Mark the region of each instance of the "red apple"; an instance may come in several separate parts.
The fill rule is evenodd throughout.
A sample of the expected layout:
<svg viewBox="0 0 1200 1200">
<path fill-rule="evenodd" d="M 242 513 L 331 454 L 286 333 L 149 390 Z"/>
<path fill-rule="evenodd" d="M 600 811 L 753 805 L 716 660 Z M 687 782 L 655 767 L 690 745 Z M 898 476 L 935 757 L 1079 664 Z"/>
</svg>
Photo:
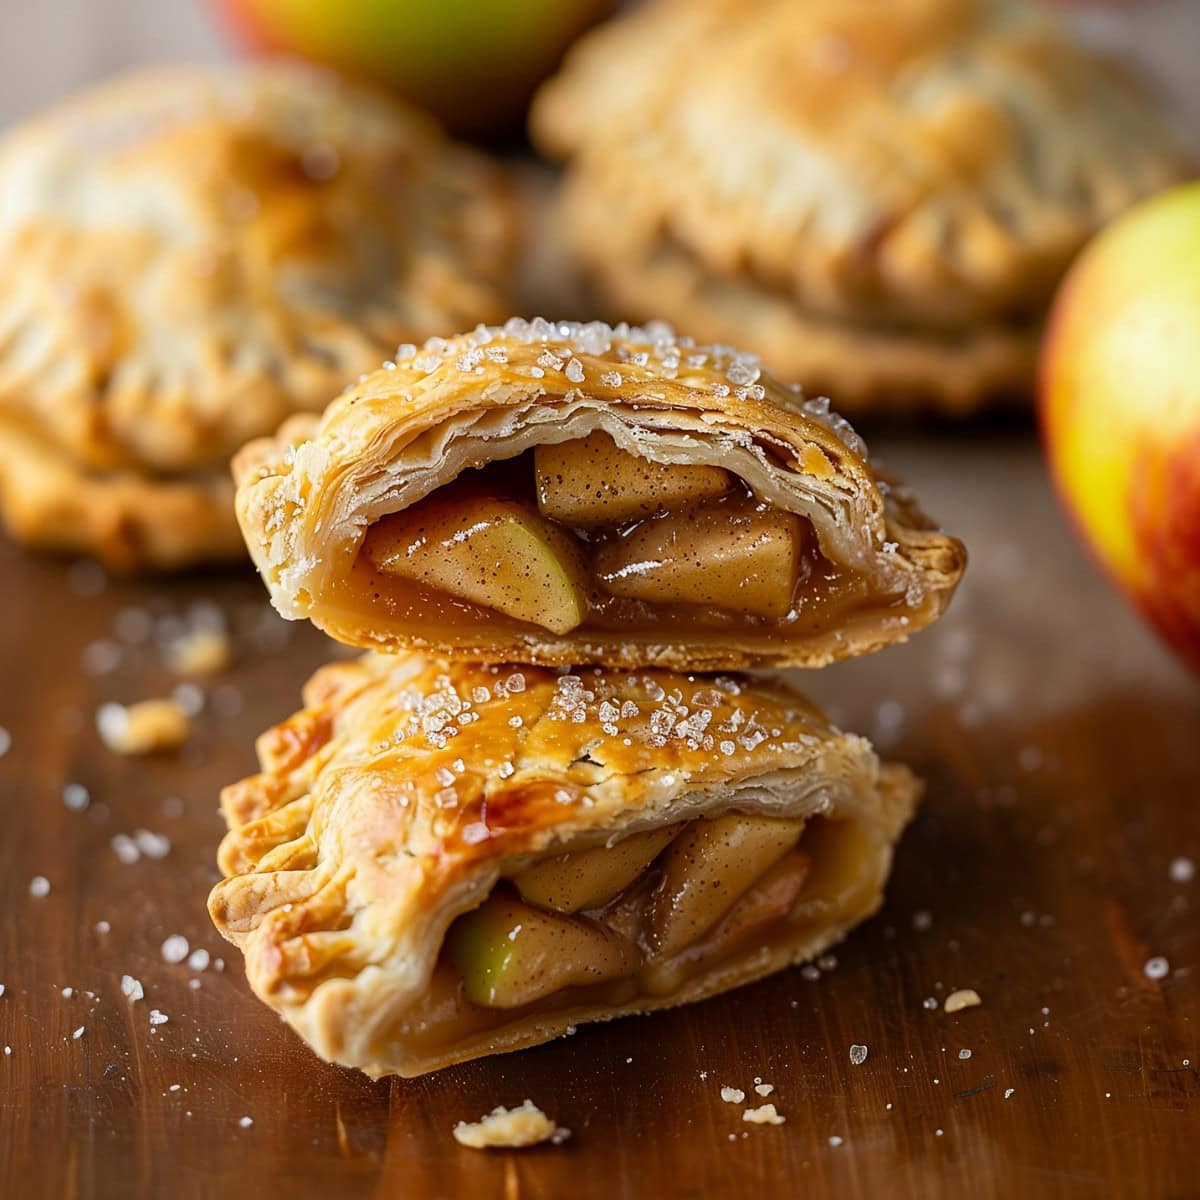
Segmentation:
<svg viewBox="0 0 1200 1200">
<path fill-rule="evenodd" d="M 1040 377 L 1040 410 L 1046 449 L 1060 493 L 1095 553 L 1118 583 L 1161 633 L 1194 668 L 1200 672 L 1200 183 L 1178 187 L 1137 207 L 1103 232 L 1076 262 L 1056 298 L 1043 349 Z"/>
<path fill-rule="evenodd" d="M 215 0 L 245 44 L 259 50 L 293 53 L 387 85 L 432 112 L 454 131 L 476 135 L 520 132 L 525 107 L 537 85 L 554 69 L 568 45 L 588 26 L 612 10 L 612 0 L 396 0 Z"/>
</svg>

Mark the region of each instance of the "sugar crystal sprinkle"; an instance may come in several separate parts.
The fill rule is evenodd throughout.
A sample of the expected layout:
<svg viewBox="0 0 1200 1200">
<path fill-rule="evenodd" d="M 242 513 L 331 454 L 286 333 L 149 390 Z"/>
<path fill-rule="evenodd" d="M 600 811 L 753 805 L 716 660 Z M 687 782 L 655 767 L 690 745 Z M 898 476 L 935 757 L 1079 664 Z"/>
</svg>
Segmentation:
<svg viewBox="0 0 1200 1200">
<path fill-rule="evenodd" d="M 161 954 L 164 961 L 170 964 L 178 964 L 188 957 L 189 951 L 189 944 L 186 938 L 181 935 L 173 934 L 164 940 L 161 947 Z"/>
</svg>

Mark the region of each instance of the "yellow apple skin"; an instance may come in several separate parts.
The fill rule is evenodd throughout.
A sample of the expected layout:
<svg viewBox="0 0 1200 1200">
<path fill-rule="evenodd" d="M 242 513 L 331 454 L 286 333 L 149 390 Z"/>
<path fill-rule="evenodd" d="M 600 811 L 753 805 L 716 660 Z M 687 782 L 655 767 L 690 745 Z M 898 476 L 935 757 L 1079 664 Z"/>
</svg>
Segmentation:
<svg viewBox="0 0 1200 1200">
<path fill-rule="evenodd" d="M 1200 186 L 1200 182 L 1173 189 L 1129 212 L 1088 247 L 1066 278 L 1053 307 L 1040 364 L 1040 416 L 1047 455 L 1062 499 L 1102 564 L 1160 633 L 1196 671 L 1200 671 Z"/>
<path fill-rule="evenodd" d="M 254 50 L 295 54 L 390 87 L 430 111 L 456 132 L 479 136 L 519 133 L 524 111 L 535 87 L 552 72 L 568 45 L 591 24 L 611 12 L 614 0 L 213 0 L 238 39 Z"/>
</svg>

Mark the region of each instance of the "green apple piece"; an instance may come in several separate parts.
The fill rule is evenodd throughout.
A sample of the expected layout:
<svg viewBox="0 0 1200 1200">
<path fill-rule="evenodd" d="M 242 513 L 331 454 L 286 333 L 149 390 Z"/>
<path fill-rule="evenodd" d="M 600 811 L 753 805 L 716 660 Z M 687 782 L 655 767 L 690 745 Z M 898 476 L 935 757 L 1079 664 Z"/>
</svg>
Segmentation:
<svg viewBox="0 0 1200 1200">
<path fill-rule="evenodd" d="M 368 531 L 362 552 L 381 573 L 409 579 L 563 635 L 580 625 L 587 615 L 588 569 L 580 546 L 567 531 L 540 516 L 532 503 L 470 487 L 450 487 L 439 491 L 401 512 L 383 518 Z"/>
<path fill-rule="evenodd" d="M 697 820 L 687 827 L 664 853 L 661 863 L 664 875 L 651 906 L 648 941 L 656 956 L 672 957 L 702 937 L 726 915 L 749 888 L 797 844 L 805 828 L 802 820 L 768 818 L 741 814 L 732 814 L 718 818 Z"/>
<path fill-rule="evenodd" d="M 709 607 L 770 618 L 783 618 L 791 609 L 806 539 L 804 522 L 795 515 L 775 509 L 737 508 L 721 504 L 664 515 L 640 524 L 625 535 L 605 542 L 599 547 L 595 562 L 596 574 L 606 592 L 650 603 L 678 603 Z"/>
<path fill-rule="evenodd" d="M 634 834 L 620 840 L 610 847 L 603 846 L 559 855 L 540 861 L 513 878 L 513 882 L 524 899 L 543 907 L 566 913 L 602 907 L 615 898 L 638 877 L 670 842 L 681 827 L 673 826 Z"/>
<path fill-rule="evenodd" d="M 722 469 L 709 466 L 676 466 L 654 462 L 624 451 L 605 433 L 595 432 L 583 439 L 535 447 L 534 457 L 538 505 L 543 515 L 563 524 L 584 529 L 620 525 L 661 511 L 686 507 L 723 495 L 731 487 L 731 476 Z"/>
<path fill-rule="evenodd" d="M 480 907 L 456 919 L 447 938 L 449 952 L 463 979 L 467 996 L 473 1003 L 492 1008 L 511 1008 L 525 1005 L 566 987 L 595 985 L 634 974 L 641 960 L 636 948 L 622 937 L 583 918 L 552 914 L 524 903 L 503 888 L 494 892 Z"/>
</svg>

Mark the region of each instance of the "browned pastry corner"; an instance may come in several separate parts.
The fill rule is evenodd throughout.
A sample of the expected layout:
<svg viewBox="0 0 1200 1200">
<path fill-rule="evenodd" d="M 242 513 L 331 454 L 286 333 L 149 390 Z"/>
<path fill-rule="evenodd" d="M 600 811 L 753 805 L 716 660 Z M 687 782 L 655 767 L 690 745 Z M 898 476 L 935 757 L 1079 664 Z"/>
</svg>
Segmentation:
<svg viewBox="0 0 1200 1200">
<path fill-rule="evenodd" d="M 414 649 L 484 661 L 719 669 L 766 665 L 814 667 L 902 640 L 941 615 L 966 561 L 960 542 L 937 531 L 902 492 L 877 476 L 857 435 L 827 407 L 761 371 L 754 356 L 674 336 L 664 325 L 636 328 L 516 320 L 415 347 L 335 400 L 321 417 L 293 419 L 274 438 L 251 443 L 235 459 L 238 515 L 247 543 L 278 610 L 291 619 L 308 618 L 344 643 L 392 651 Z"/>
<path fill-rule="evenodd" d="M 582 40 L 536 100 L 530 127 L 540 147 L 568 163 L 559 216 L 565 242 L 609 309 L 624 317 L 664 317 L 701 339 L 732 342 L 758 352 L 769 367 L 815 394 L 827 390 L 847 413 L 930 407 L 961 414 L 999 397 L 1028 395 L 1044 309 L 1067 264 L 1092 233 L 1137 200 L 1197 171 L 1195 158 L 1130 76 L 1076 41 L 1046 10 L 1022 0 L 748 0 L 651 0 Z"/>
<path fill-rule="evenodd" d="M 258 740 L 261 773 L 225 790 L 221 803 L 229 828 L 219 856 L 226 878 L 212 892 L 209 909 L 220 931 L 243 950 L 250 986 L 324 1058 L 376 1074 L 415 1075 L 455 1062 L 543 1042 L 578 1024 L 695 1001 L 820 954 L 879 906 L 895 842 L 912 812 L 920 788 L 905 768 L 882 765 L 865 740 L 836 732 L 802 696 L 774 684 L 740 678 L 582 669 L 577 673 L 372 655 L 318 671 L 305 690 L 305 708 Z"/>
<path fill-rule="evenodd" d="M 515 205 L 507 181 L 486 159 L 451 143 L 421 114 L 328 73 L 292 63 L 158 69 L 126 77 L 84 93 L 5 133 L 0 147 L 0 439 L 38 445 L 34 454 L 0 454 L 5 519 L 16 535 L 36 544 L 95 554 L 116 567 L 171 567 L 241 555 L 231 508 L 212 508 L 231 454 L 249 438 L 272 431 L 291 412 L 320 409 L 337 390 L 388 357 L 398 343 L 505 316 L 516 237 Z"/>
</svg>

